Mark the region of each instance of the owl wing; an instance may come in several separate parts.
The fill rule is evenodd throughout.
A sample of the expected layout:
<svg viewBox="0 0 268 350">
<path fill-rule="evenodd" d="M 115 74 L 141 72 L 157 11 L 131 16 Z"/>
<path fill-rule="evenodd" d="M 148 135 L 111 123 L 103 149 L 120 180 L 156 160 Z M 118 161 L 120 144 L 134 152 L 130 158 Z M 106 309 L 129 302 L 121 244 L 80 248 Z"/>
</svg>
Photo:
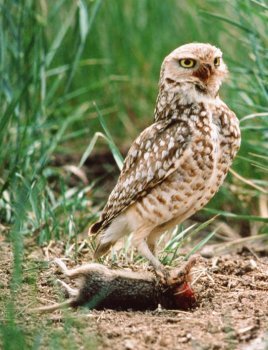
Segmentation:
<svg viewBox="0 0 268 350">
<path fill-rule="evenodd" d="M 101 215 L 100 220 L 91 226 L 90 233 L 96 233 L 101 231 L 109 225 L 111 221 L 129 206 L 140 198 L 144 196 L 153 188 L 177 169 L 179 168 L 181 160 L 191 139 L 191 133 L 189 127 L 185 121 L 177 117 L 167 120 L 159 121 L 146 128 L 133 143 L 125 159 L 124 164 L 117 183 L 110 195 Z"/>
</svg>

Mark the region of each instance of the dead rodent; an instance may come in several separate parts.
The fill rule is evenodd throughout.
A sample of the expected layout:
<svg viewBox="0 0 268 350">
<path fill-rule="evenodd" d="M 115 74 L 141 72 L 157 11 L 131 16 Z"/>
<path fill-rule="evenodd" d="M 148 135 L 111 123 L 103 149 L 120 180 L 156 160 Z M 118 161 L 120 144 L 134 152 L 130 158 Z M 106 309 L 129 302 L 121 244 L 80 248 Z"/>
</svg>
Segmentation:
<svg viewBox="0 0 268 350">
<path fill-rule="evenodd" d="M 100 264 L 86 264 L 72 270 L 68 270 L 66 266 L 59 258 L 54 261 L 61 269 L 65 276 L 78 282 L 78 288 L 72 288 L 64 282 L 59 280 L 61 284 L 66 290 L 69 296 L 68 300 L 62 303 L 42 307 L 30 310 L 34 312 L 50 312 L 65 306 L 77 307 L 80 306 L 86 306 L 91 309 L 138 310 L 153 310 L 157 308 L 159 304 L 164 308 L 169 309 L 187 309 L 192 307 L 196 301 L 194 293 L 190 285 L 190 271 L 195 262 L 195 259 L 190 260 L 179 269 L 170 270 L 169 277 L 165 281 L 150 272 L 137 272 L 122 270 L 112 270 Z"/>
</svg>

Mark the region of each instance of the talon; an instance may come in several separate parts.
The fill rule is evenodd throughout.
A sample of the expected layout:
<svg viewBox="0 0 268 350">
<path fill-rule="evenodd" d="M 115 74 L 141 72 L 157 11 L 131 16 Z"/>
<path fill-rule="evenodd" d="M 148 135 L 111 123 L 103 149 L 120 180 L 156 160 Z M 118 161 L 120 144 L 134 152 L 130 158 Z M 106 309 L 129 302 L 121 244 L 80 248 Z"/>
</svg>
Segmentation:
<svg viewBox="0 0 268 350">
<path fill-rule="evenodd" d="M 155 274 L 159 279 L 161 283 L 161 284 L 165 285 L 169 285 L 170 283 L 170 273 L 169 268 L 162 266 L 164 267 L 159 268 L 155 270 Z"/>
<path fill-rule="evenodd" d="M 169 286 L 181 285 L 182 284 L 190 281 L 191 280 L 190 271 L 192 267 L 195 263 L 197 259 L 192 259 L 187 262 L 183 263 L 179 268 L 172 268 L 169 266 L 162 266 L 155 269 L 155 273 L 156 275 L 159 279 L 162 284 Z"/>
</svg>

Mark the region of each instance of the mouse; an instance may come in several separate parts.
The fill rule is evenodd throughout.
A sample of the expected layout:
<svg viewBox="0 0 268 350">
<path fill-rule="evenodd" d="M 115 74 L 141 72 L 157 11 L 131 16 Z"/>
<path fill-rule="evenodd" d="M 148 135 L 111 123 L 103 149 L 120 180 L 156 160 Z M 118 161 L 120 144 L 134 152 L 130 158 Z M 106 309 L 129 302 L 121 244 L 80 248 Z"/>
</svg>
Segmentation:
<svg viewBox="0 0 268 350">
<path fill-rule="evenodd" d="M 123 269 L 111 269 L 101 264 L 95 263 L 84 264 L 73 269 L 68 269 L 66 265 L 60 258 L 56 258 L 54 262 L 65 276 L 76 283 L 76 289 L 60 279 L 57 280 L 67 294 L 68 299 L 64 302 L 32 309 L 31 312 L 51 312 L 66 307 L 76 308 L 80 306 L 85 306 L 90 309 L 103 310 L 103 309 L 124 310 L 133 310 L 140 311 L 157 309 L 160 304 L 162 308 L 169 309 L 181 309 L 185 310 L 194 306 L 196 302 L 196 297 L 190 283 L 191 279 L 190 271 L 197 259 L 191 259 L 178 269 L 171 269 L 169 273 L 169 278 L 164 279 L 149 271 L 134 271 Z"/>
</svg>

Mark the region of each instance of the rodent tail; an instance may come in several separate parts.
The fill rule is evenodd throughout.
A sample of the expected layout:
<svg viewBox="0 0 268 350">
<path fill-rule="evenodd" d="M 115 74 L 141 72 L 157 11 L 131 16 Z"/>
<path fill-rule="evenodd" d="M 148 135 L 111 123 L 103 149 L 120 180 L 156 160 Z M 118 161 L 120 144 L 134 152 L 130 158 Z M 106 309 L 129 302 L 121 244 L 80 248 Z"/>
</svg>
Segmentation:
<svg viewBox="0 0 268 350">
<path fill-rule="evenodd" d="M 37 308 L 29 309 L 29 313 L 41 313 L 52 312 L 59 309 L 70 306 L 72 306 L 75 300 L 76 299 L 71 298 L 61 303 L 58 303 L 51 305 L 39 307 Z"/>
</svg>

